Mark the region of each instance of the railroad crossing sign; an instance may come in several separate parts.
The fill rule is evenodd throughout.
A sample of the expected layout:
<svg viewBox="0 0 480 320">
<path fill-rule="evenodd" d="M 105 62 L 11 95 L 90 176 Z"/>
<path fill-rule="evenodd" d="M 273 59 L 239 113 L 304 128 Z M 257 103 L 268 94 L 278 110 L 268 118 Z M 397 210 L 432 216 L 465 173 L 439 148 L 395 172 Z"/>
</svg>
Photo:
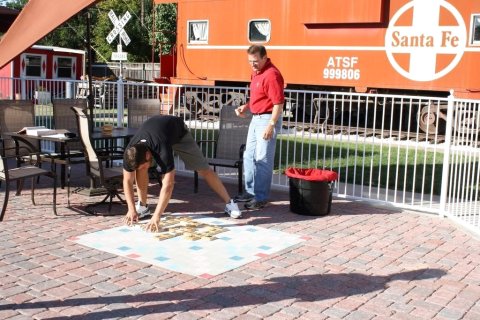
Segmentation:
<svg viewBox="0 0 480 320">
<path fill-rule="evenodd" d="M 127 47 L 130 42 L 131 41 L 128 35 L 123 28 L 130 19 L 131 15 L 128 10 L 122 17 L 118 18 L 115 13 L 111 9 L 108 14 L 109 17 L 114 26 L 114 28 L 108 35 L 106 39 L 109 44 L 120 34 L 121 41 L 122 41 Z"/>
</svg>

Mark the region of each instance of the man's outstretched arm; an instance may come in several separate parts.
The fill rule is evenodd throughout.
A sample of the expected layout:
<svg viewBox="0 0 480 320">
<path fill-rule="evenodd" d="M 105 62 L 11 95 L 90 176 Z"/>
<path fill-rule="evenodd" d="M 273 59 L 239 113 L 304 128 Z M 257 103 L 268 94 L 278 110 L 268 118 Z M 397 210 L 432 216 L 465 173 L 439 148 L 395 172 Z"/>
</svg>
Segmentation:
<svg viewBox="0 0 480 320">
<path fill-rule="evenodd" d="M 135 208 L 134 195 L 134 191 L 135 171 L 129 172 L 123 169 L 123 186 L 125 197 L 127 203 L 128 209 L 126 216 L 124 218 L 124 223 L 128 225 L 132 225 L 134 223 L 138 221 L 138 215 Z"/>
<path fill-rule="evenodd" d="M 160 191 L 159 198 L 155 211 L 152 217 L 147 225 L 145 229 L 152 232 L 156 232 L 160 231 L 160 220 L 161 216 L 164 212 L 171 198 L 173 192 L 175 180 L 175 170 L 165 173 L 162 181 L 162 187 Z"/>
</svg>

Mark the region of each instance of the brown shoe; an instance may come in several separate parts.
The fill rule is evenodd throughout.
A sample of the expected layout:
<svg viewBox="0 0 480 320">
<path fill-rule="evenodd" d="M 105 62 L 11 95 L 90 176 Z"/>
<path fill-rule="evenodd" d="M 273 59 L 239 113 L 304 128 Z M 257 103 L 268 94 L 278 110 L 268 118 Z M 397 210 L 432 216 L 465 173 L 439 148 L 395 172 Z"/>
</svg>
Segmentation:
<svg viewBox="0 0 480 320">
<path fill-rule="evenodd" d="M 267 201 L 258 201 L 255 199 L 253 199 L 246 203 L 245 203 L 244 207 L 249 210 L 254 210 L 264 208 L 267 203 Z"/>
<path fill-rule="evenodd" d="M 235 202 L 248 202 L 254 199 L 254 196 L 248 193 L 242 193 L 242 194 L 235 196 L 234 199 Z"/>
</svg>

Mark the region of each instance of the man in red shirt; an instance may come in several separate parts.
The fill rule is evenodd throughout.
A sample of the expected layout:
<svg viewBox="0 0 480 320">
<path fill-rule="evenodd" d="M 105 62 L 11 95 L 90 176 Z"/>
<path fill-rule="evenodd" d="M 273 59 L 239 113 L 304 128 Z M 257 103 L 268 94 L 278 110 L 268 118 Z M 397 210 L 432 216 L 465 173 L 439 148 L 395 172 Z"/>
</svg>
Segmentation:
<svg viewBox="0 0 480 320">
<path fill-rule="evenodd" d="M 245 202 L 245 209 L 261 209 L 267 204 L 272 178 L 275 152 L 276 136 L 281 128 L 281 119 L 284 101 L 284 80 L 279 70 L 275 67 L 267 56 L 266 47 L 259 45 L 251 45 L 247 51 L 248 59 L 253 71 L 251 76 L 250 93 L 250 101 L 236 109 L 238 116 L 244 117 L 248 108 L 252 114 L 252 118 L 249 129 L 244 156 L 245 188 L 245 193 L 236 197 L 236 201 Z"/>
</svg>

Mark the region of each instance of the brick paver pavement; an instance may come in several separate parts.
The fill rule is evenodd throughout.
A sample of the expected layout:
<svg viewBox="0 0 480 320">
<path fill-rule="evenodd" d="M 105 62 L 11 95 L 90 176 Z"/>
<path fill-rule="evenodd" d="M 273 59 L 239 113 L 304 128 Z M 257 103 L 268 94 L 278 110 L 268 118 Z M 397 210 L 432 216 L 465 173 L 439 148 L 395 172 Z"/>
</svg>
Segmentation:
<svg viewBox="0 0 480 320">
<path fill-rule="evenodd" d="M 87 216 L 79 210 L 85 201 L 98 200 L 75 194 L 72 201 L 75 210 L 66 208 L 66 190 L 59 190 L 59 217 L 54 217 L 51 208 L 51 192 L 48 179 L 43 179 L 36 193 L 37 206 L 31 206 L 28 189 L 20 197 L 11 197 L 4 223 L 0 223 L 0 319 L 261 319 L 480 319 L 480 240 L 449 220 L 415 212 L 373 206 L 366 203 L 334 199 L 331 215 L 323 217 L 300 216 L 289 212 L 287 192 L 275 191 L 272 196 L 273 202 L 262 210 L 245 214 L 245 218 L 236 222 L 270 228 L 304 236 L 307 241 L 278 253 L 209 279 L 196 278 L 81 246 L 66 239 L 75 236 L 120 225 L 121 216 Z M 169 212 L 186 212 L 222 216 L 223 204 L 202 181 L 199 194 L 193 194 L 192 177 L 179 176 L 172 201 L 168 208 Z M 158 193 L 158 187 L 152 186 L 150 194 L 152 204 Z M 80 172 L 73 180 L 80 184 L 82 179 Z M 125 212 L 124 208 L 114 207 L 117 212 Z M 237 186 L 229 185 L 233 193 Z"/>
</svg>

